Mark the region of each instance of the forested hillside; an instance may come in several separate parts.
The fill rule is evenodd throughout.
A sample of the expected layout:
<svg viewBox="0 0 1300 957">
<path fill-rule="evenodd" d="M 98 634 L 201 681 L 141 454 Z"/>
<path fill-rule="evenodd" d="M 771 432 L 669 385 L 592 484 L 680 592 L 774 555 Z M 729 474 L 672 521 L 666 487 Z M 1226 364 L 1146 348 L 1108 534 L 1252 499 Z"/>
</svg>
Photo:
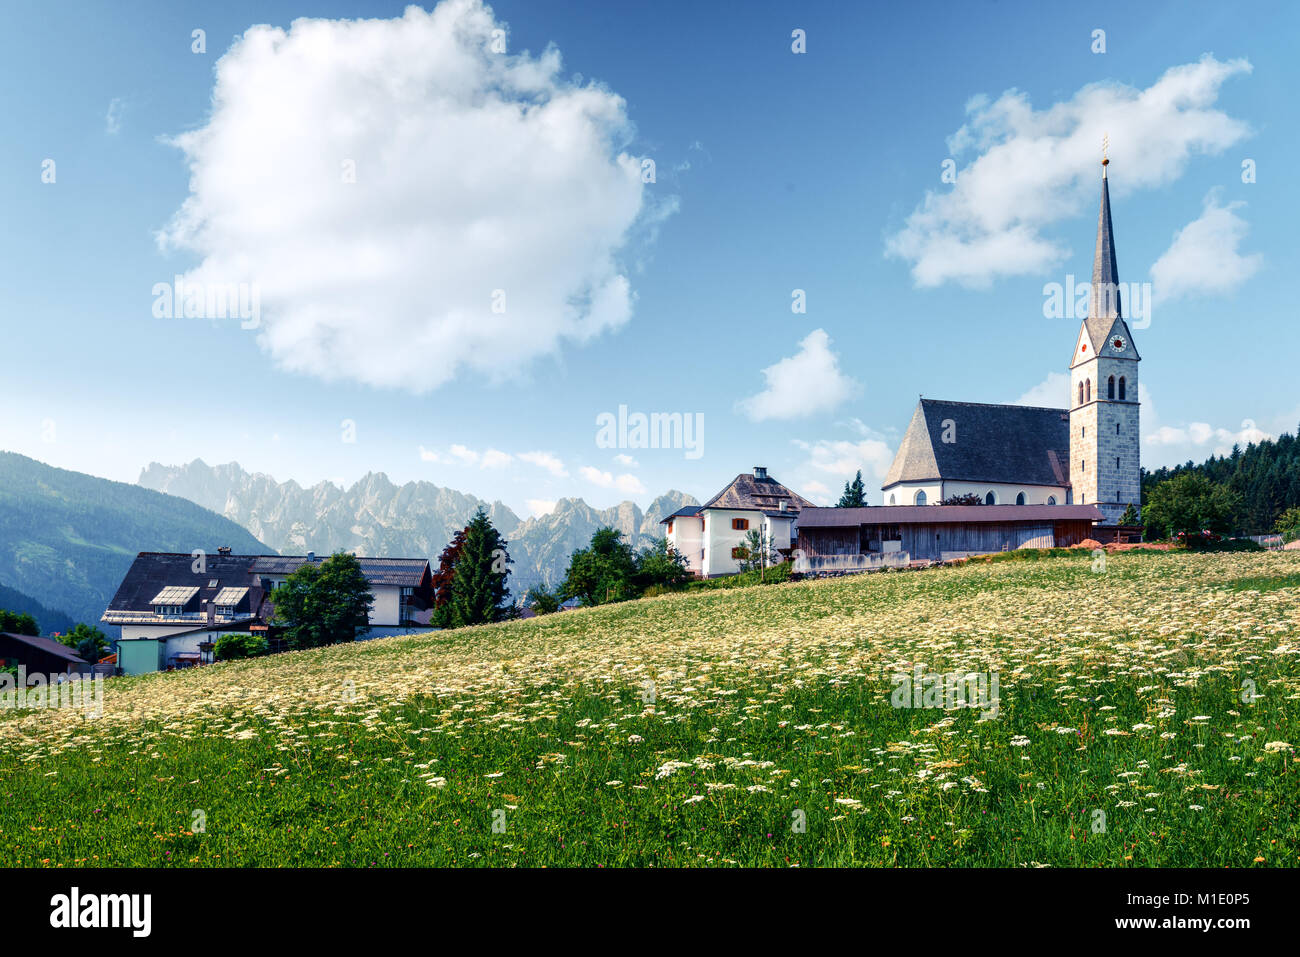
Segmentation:
<svg viewBox="0 0 1300 957">
<path fill-rule="evenodd" d="M 236 552 L 275 554 L 273 550 L 233 522 L 184 499 L 132 485 L 56 468 L 14 453 L 0 452 L 0 582 L 49 607 L 65 612 L 74 619 L 96 623 L 138 551 L 214 552 L 218 546 L 231 546 Z M 37 616 L 45 630 L 51 627 Z"/>
<path fill-rule="evenodd" d="M 1146 503 L 1151 489 L 1158 483 L 1187 472 L 1193 472 L 1228 487 L 1240 495 L 1241 503 L 1235 518 L 1236 531 L 1242 534 L 1264 534 L 1272 531 L 1275 520 L 1288 508 L 1300 506 L 1300 442 L 1291 433 L 1284 433 L 1277 439 L 1249 445 L 1244 450 L 1236 445 L 1228 456 L 1212 456 L 1200 465 L 1191 462 L 1172 468 L 1163 468 L 1150 472 L 1142 471 L 1142 502 Z"/>
</svg>

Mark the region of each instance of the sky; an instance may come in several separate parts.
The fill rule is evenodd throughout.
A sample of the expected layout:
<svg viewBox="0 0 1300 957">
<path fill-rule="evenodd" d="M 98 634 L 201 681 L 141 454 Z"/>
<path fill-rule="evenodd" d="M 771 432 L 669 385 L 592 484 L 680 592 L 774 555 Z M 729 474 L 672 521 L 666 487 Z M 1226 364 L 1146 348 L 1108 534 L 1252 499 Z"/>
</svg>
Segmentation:
<svg viewBox="0 0 1300 957">
<path fill-rule="evenodd" d="M 1297 428 L 1300 397 L 1288 372 L 1300 348 L 1292 288 L 1300 188 L 1288 161 L 1300 152 L 1295 45 L 1300 7 L 1289 3 L 1107 3 L 721 4 L 447 0 L 436 7 L 364 2 L 58 3 L 9 4 L 1 37 L 0 282 L 7 294 L 0 351 L 0 446 L 55 465 L 132 483 L 147 463 L 230 462 L 285 480 L 350 484 L 370 472 L 457 488 L 532 516 L 573 495 L 599 507 L 679 489 L 704 500 L 756 464 L 814 501 L 829 503 L 860 468 L 872 503 L 918 397 L 1062 406 L 1079 315 L 1051 313 L 1051 292 L 1090 278 L 1105 135 L 1119 273 L 1148 308 L 1129 322 L 1142 356 L 1142 465 L 1159 468 Z M 669 448 L 644 447 L 637 414 L 670 423 Z"/>
</svg>

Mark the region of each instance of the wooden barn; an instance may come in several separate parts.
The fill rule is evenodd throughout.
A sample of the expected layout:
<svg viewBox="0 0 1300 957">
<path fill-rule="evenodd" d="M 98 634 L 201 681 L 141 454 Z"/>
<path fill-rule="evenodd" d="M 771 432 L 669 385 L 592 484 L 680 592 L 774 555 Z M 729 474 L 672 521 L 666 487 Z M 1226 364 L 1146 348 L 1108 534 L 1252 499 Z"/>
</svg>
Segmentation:
<svg viewBox="0 0 1300 957">
<path fill-rule="evenodd" d="M 916 561 L 937 561 L 1020 548 L 1040 548 L 1075 545 L 1091 537 L 1094 523 L 1102 521 L 1102 512 L 1094 505 L 999 505 L 939 506 L 873 506 L 857 508 L 806 508 L 798 519 L 798 547 L 810 571 L 852 570 Z"/>
</svg>

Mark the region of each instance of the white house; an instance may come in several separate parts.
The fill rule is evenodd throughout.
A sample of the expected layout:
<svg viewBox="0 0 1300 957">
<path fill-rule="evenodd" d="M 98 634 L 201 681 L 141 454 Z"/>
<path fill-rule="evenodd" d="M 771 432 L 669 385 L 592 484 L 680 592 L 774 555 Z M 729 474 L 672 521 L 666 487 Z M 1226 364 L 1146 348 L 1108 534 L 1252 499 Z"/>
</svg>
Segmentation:
<svg viewBox="0 0 1300 957">
<path fill-rule="evenodd" d="M 765 467 L 755 467 L 752 474 L 741 473 L 724 489 L 703 505 L 682 508 L 662 520 L 670 546 L 686 558 L 690 570 L 699 577 L 708 578 L 740 572 L 740 558 L 750 532 L 756 530 L 771 540 L 775 551 L 786 553 L 793 547 L 797 536 L 796 524 L 799 511 L 813 504 L 768 476 Z"/>
</svg>

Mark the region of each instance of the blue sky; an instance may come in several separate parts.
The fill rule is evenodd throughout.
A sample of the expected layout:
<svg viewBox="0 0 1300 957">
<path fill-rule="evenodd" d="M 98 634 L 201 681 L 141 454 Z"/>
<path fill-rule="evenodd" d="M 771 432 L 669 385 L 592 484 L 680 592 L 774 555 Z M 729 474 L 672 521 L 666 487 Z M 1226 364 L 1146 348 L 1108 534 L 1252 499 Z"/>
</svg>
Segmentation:
<svg viewBox="0 0 1300 957">
<path fill-rule="evenodd" d="M 1153 284 L 1150 326 L 1132 331 L 1142 359 L 1144 466 L 1200 459 L 1235 440 L 1296 430 L 1300 401 L 1286 370 L 1300 346 L 1291 287 L 1300 191 L 1289 162 L 1297 153 L 1295 5 L 970 3 L 881 5 L 639 4 L 456 1 L 455 6 L 366 31 L 330 22 L 241 38 L 255 24 L 404 17 L 402 3 L 230 3 L 199 5 L 18 4 L 0 36 L 0 112 L 8 128 L 0 154 L 0 278 L 7 293 L 0 400 L 0 447 L 89 473 L 133 482 L 147 462 L 234 461 L 285 480 L 351 482 L 372 470 L 503 500 L 524 516 L 570 494 L 602 506 L 678 488 L 703 498 L 757 463 L 812 499 L 833 498 L 854 467 L 863 468 L 872 500 L 917 397 L 1065 405 L 1062 382 L 1078 321 L 1044 318 L 1044 284 L 1089 278 L 1099 195 L 1100 132 L 1110 133 L 1111 189 L 1121 280 Z M 248 281 L 261 291 L 257 329 L 231 319 L 158 317 L 156 286 L 180 274 L 210 282 Z M 703 416 L 702 451 L 601 448 L 595 418 L 619 409 Z M 793 290 L 805 290 L 807 312 L 791 311 Z M 206 53 L 192 52 L 193 30 L 205 30 Z M 805 31 L 806 53 L 792 51 L 792 31 Z M 501 28 L 507 49 L 481 52 Z M 356 184 L 333 172 L 354 159 Z"/>
</svg>

